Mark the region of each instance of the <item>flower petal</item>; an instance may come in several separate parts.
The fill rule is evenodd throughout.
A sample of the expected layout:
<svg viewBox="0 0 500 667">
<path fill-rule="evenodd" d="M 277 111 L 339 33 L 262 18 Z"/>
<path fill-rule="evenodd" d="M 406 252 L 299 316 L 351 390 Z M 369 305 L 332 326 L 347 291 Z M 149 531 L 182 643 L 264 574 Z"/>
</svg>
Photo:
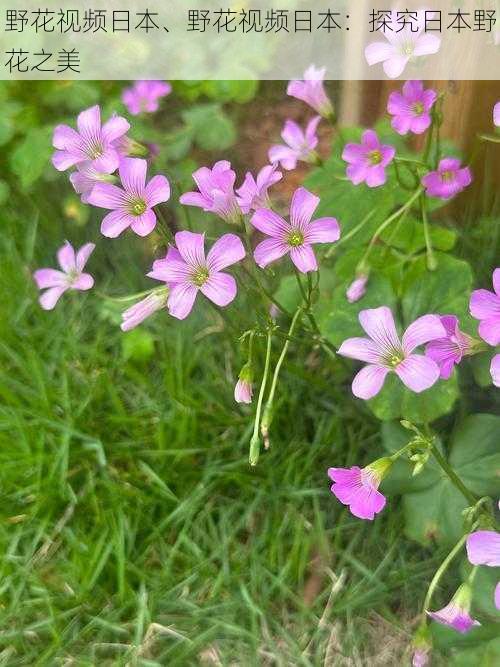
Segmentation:
<svg viewBox="0 0 500 667">
<path fill-rule="evenodd" d="M 426 33 L 420 35 L 416 41 L 413 52 L 414 57 L 434 54 L 438 52 L 441 44 L 441 39 L 437 36 Z"/>
<path fill-rule="evenodd" d="M 390 78 L 396 78 L 400 76 L 403 72 L 409 60 L 409 56 L 403 56 L 395 54 L 388 59 L 383 63 L 383 68 L 386 74 Z"/>
<path fill-rule="evenodd" d="M 493 358 L 491 362 L 490 368 L 490 372 L 494 386 L 499 387 L 500 389 L 500 354 L 496 354 Z"/>
<path fill-rule="evenodd" d="M 131 215 L 121 210 L 115 210 L 106 215 L 101 224 L 100 230 L 103 235 L 109 238 L 117 238 L 126 228 L 130 226 L 133 220 Z"/>
<path fill-rule="evenodd" d="M 500 298 L 500 268 L 498 268 L 494 270 L 493 274 L 492 279 L 494 290 L 498 297 Z"/>
<path fill-rule="evenodd" d="M 292 170 L 296 167 L 298 159 L 298 151 L 287 146 L 281 145 L 273 145 L 268 152 L 268 157 L 271 163 L 280 163 L 283 169 L 288 170 Z"/>
<path fill-rule="evenodd" d="M 256 229 L 269 236 L 278 239 L 283 239 L 285 235 L 291 231 L 291 226 L 280 216 L 270 209 L 258 209 L 253 215 L 251 219 L 251 223 Z"/>
<path fill-rule="evenodd" d="M 218 272 L 227 267 L 241 260 L 245 257 L 245 249 L 241 240 L 236 234 L 225 234 L 214 243 L 207 256 L 207 266 L 211 272 Z"/>
<path fill-rule="evenodd" d="M 205 266 L 204 235 L 187 231 L 182 231 L 175 234 L 175 243 L 182 257 L 186 263 L 192 267 Z"/>
<path fill-rule="evenodd" d="M 287 120 L 285 124 L 281 133 L 281 136 L 285 143 L 292 148 L 297 150 L 300 149 L 305 142 L 305 138 L 304 133 L 300 127 L 297 123 L 291 120 Z"/>
<path fill-rule="evenodd" d="M 130 129 L 130 125 L 126 119 L 120 116 L 114 115 L 102 126 L 102 134 L 105 139 L 110 142 L 114 141 L 122 136 Z"/>
<path fill-rule="evenodd" d="M 54 308 L 62 294 L 68 289 L 68 286 L 55 286 L 48 289 L 40 296 L 39 301 L 41 307 L 45 310 L 51 310 Z"/>
<path fill-rule="evenodd" d="M 86 138 L 92 138 L 100 136 L 101 132 L 101 126 L 100 107 L 96 105 L 81 112 L 77 118 L 77 124 L 79 133 Z"/>
<path fill-rule="evenodd" d="M 169 200 L 171 191 L 168 179 L 162 175 L 156 175 L 147 183 L 145 190 L 146 201 L 148 206 L 152 207 Z"/>
<path fill-rule="evenodd" d="M 479 334 L 484 341 L 493 346 L 500 345 L 500 316 L 496 316 L 498 317 L 486 319 L 481 321 L 478 330 Z"/>
<path fill-rule="evenodd" d="M 365 51 L 365 57 L 369 65 L 371 66 L 378 63 L 383 62 L 389 58 L 394 54 L 394 47 L 388 42 L 377 41 L 379 42 L 374 42 L 366 46 Z"/>
<path fill-rule="evenodd" d="M 78 251 L 76 255 L 76 267 L 79 272 L 81 272 L 85 266 L 87 262 L 89 257 L 96 247 L 94 243 L 87 243 L 82 246 Z"/>
<path fill-rule="evenodd" d="M 278 239 L 270 238 L 263 241 L 257 245 L 254 251 L 254 258 L 256 263 L 262 268 L 282 257 L 289 252 L 291 246 L 289 246 Z"/>
<path fill-rule="evenodd" d="M 211 275 L 207 281 L 200 287 L 200 291 L 215 304 L 222 307 L 227 305 L 235 299 L 237 292 L 237 287 L 235 279 L 230 275 L 222 272 L 218 272 Z"/>
<path fill-rule="evenodd" d="M 358 317 L 361 325 L 370 338 L 375 342 L 380 352 L 392 354 L 401 347 L 391 310 L 385 306 L 377 308 L 364 310 L 360 312 Z"/>
<path fill-rule="evenodd" d="M 492 292 L 484 289 L 474 290 L 471 296 L 470 303 L 470 314 L 476 319 L 483 320 L 493 318 L 500 318 L 500 296 L 498 296 Z"/>
<path fill-rule="evenodd" d="M 198 290 L 195 286 L 190 283 L 186 282 L 185 283 L 177 284 L 170 290 L 167 302 L 167 306 L 170 314 L 174 317 L 181 320 L 186 318 L 191 311 L 194 304 Z"/>
<path fill-rule="evenodd" d="M 468 559 L 471 564 L 476 565 L 486 565 L 492 567 L 500 567 L 500 533 L 490 530 L 480 530 L 470 534 L 467 539 L 466 546 Z"/>
<path fill-rule="evenodd" d="M 123 158 L 120 163 L 119 170 L 120 179 L 123 186 L 126 191 L 143 198 L 146 183 L 147 163 L 146 159 L 134 158 Z"/>
<path fill-rule="evenodd" d="M 58 286 L 67 285 L 67 275 L 61 271 L 49 268 L 44 268 L 34 271 L 33 277 L 39 289 L 41 289 Z"/>
<path fill-rule="evenodd" d="M 430 388 L 439 378 L 440 374 L 440 370 L 437 364 L 431 359 L 423 355 L 413 354 L 405 359 L 394 368 L 395 372 L 402 381 L 408 388 L 416 393 L 419 393 Z"/>
<path fill-rule="evenodd" d="M 58 262 L 62 270 L 66 273 L 76 270 L 76 261 L 74 249 L 72 245 L 67 241 L 58 251 L 57 256 Z"/>
<path fill-rule="evenodd" d="M 126 195 L 123 189 L 110 183 L 96 183 L 88 197 L 88 202 L 92 205 L 112 210 L 116 210 L 124 208 L 126 204 Z"/>
<path fill-rule="evenodd" d="M 146 275 L 154 279 L 174 284 L 187 282 L 191 272 L 189 265 L 184 261 L 176 248 L 170 247 L 165 258 L 157 260 L 153 263 L 152 270 Z"/>
<path fill-rule="evenodd" d="M 443 325 L 439 316 L 430 314 L 422 316 L 413 322 L 407 329 L 403 335 L 402 340 L 402 346 L 405 354 L 409 354 L 419 346 L 433 340 L 446 337 L 447 333 Z"/>
<path fill-rule="evenodd" d="M 290 256 L 294 264 L 300 272 L 305 273 L 317 270 L 318 267 L 316 257 L 311 246 L 304 243 L 303 245 L 291 248 L 290 252 Z"/>
<path fill-rule="evenodd" d="M 352 384 L 352 391 L 355 396 L 361 399 L 368 400 L 378 394 L 382 387 L 389 369 L 382 367 L 382 366 L 370 364 L 361 369 L 354 378 Z"/>
<path fill-rule="evenodd" d="M 72 282 L 70 287 L 73 289 L 84 291 L 88 290 L 92 288 L 94 284 L 94 278 L 90 274 L 86 273 L 82 273 Z"/>
<path fill-rule="evenodd" d="M 369 338 L 356 337 L 348 339 L 342 343 L 337 353 L 339 355 L 373 364 L 381 363 L 381 356 L 377 345 Z"/>
<path fill-rule="evenodd" d="M 290 212 L 290 218 L 292 227 L 297 227 L 305 232 L 320 201 L 319 197 L 318 197 L 303 187 L 301 187 L 294 191 L 291 203 Z"/>
<path fill-rule="evenodd" d="M 144 237 L 151 233 L 155 227 L 157 222 L 155 214 L 153 210 L 149 209 L 139 216 L 132 216 L 131 228 L 138 236 Z"/>
<path fill-rule="evenodd" d="M 327 243 L 336 242 L 340 237 L 340 228 L 336 218 L 325 217 L 324 218 L 320 218 L 310 223 L 307 228 L 305 237 L 307 243 Z"/>
</svg>

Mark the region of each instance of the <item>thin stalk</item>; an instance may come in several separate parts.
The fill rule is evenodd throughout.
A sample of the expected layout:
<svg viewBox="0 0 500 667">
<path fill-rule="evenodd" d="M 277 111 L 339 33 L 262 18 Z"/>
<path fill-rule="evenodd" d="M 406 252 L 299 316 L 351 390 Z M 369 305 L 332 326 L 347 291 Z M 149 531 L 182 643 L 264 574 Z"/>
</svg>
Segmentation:
<svg viewBox="0 0 500 667">
<path fill-rule="evenodd" d="M 376 213 L 376 209 L 372 209 L 352 230 L 340 238 L 338 242 L 334 245 L 325 253 L 324 258 L 327 259 L 338 249 L 338 247 L 345 243 L 357 234 L 371 219 Z"/>
<path fill-rule="evenodd" d="M 437 262 L 432 245 L 432 242 L 430 236 L 429 226 L 427 214 L 426 203 L 424 194 L 422 194 L 420 198 L 420 205 L 423 224 L 425 243 L 426 243 L 427 261 L 427 266 L 430 271 L 434 271 L 437 267 Z"/>
<path fill-rule="evenodd" d="M 471 505 L 475 505 L 478 499 L 465 485 L 461 480 L 433 442 L 430 440 L 430 449 L 435 459 L 454 485 L 462 494 Z"/>
<path fill-rule="evenodd" d="M 303 311 L 303 307 L 299 307 L 294 315 L 288 331 L 287 338 L 284 344 L 280 355 L 275 367 L 270 390 L 266 404 L 263 413 L 260 429 L 264 440 L 265 448 L 268 449 L 269 445 L 269 439 L 268 434 L 271 421 L 273 403 L 278 381 L 280 371 L 288 350 L 290 343 L 290 337 L 292 337 L 296 326 L 299 321 Z"/>
<path fill-rule="evenodd" d="M 163 215 L 159 206 L 158 206 L 153 209 L 158 218 L 158 227 L 168 244 L 169 243 L 173 243 L 174 239 L 173 235 Z"/>
<path fill-rule="evenodd" d="M 255 418 L 253 433 L 250 443 L 249 460 L 250 465 L 253 466 L 257 465 L 260 452 L 259 428 L 263 401 L 269 372 L 271 351 L 272 333 L 270 328 L 267 333 L 267 339 L 265 363 L 263 377 L 259 392 Z"/>
<path fill-rule="evenodd" d="M 431 581 L 425 597 L 422 609 L 422 614 L 424 614 L 429 608 L 432 596 L 442 576 L 448 568 L 452 561 L 462 548 L 469 534 L 462 535 L 462 537 L 441 564 Z"/>
</svg>

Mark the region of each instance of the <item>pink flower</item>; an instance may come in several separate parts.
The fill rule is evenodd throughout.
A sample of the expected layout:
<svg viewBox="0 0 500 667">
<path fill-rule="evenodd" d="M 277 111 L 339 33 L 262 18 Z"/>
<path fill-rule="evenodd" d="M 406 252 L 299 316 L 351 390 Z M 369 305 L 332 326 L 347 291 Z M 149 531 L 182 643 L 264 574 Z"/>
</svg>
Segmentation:
<svg viewBox="0 0 500 667">
<path fill-rule="evenodd" d="M 430 112 L 437 98 L 437 93 L 431 89 L 424 90 L 422 81 L 407 81 L 403 87 L 402 92 L 396 91 L 392 92 L 389 97 L 387 110 L 393 117 L 391 124 L 394 130 L 402 135 L 412 132 L 416 134 L 421 134 L 427 130 L 431 124 L 431 116 Z"/>
<path fill-rule="evenodd" d="M 412 32 L 412 26 L 408 25 L 401 30 L 401 24 L 398 20 L 397 11 L 392 11 L 390 24 L 393 29 L 385 32 L 384 36 L 387 41 L 379 41 L 369 44 L 365 49 L 365 57 L 370 66 L 379 63 L 383 63 L 384 71 L 389 78 L 397 78 L 402 74 L 406 66 L 412 59 L 422 56 L 434 54 L 438 52 L 442 41 L 438 36 L 424 32 L 426 11 L 420 9 L 417 13 L 417 31 Z"/>
<path fill-rule="evenodd" d="M 70 174 L 69 179 L 76 193 L 81 195 L 81 199 L 82 203 L 89 203 L 89 196 L 97 182 L 112 182 L 116 180 L 114 176 L 98 171 L 92 166 L 92 162 L 88 161 L 87 162 L 79 163 L 76 170 Z"/>
<path fill-rule="evenodd" d="M 500 102 L 499 102 L 494 106 L 493 113 L 493 120 L 494 124 L 498 127 L 500 127 Z"/>
<path fill-rule="evenodd" d="M 450 602 L 443 608 L 435 612 L 426 611 L 428 615 L 439 623 L 450 627 L 463 634 L 467 633 L 475 626 L 480 626 L 479 622 L 470 616 L 471 591 L 469 584 L 463 584 L 459 588 Z"/>
<path fill-rule="evenodd" d="M 52 310 L 63 293 L 70 289 L 86 291 L 92 288 L 95 282 L 91 275 L 82 271 L 95 247 L 94 243 L 86 243 L 76 254 L 71 244 L 67 241 L 58 251 L 57 258 L 62 271 L 46 268 L 40 269 L 34 272 L 33 276 L 38 288 L 42 289 L 49 288 L 40 296 L 39 303 L 44 310 Z"/>
<path fill-rule="evenodd" d="M 490 368 L 490 372 L 494 386 L 499 387 L 500 389 L 500 354 L 496 354 L 493 358 L 491 362 Z"/>
<path fill-rule="evenodd" d="M 260 208 L 270 208 L 270 203 L 267 190 L 273 185 L 282 179 L 282 173 L 277 170 L 277 164 L 267 165 L 261 169 L 255 179 L 251 173 L 247 172 L 243 184 L 236 191 L 238 204 L 241 210 L 244 214 L 248 214 L 252 210 L 256 210 Z"/>
<path fill-rule="evenodd" d="M 314 109 L 317 113 L 326 118 L 333 116 L 333 106 L 325 91 L 323 83 L 325 75 L 326 68 L 317 68 L 312 64 L 304 74 L 304 80 L 294 80 L 289 82 L 287 89 L 287 94 L 304 102 Z"/>
<path fill-rule="evenodd" d="M 123 158 L 119 167 L 119 174 L 123 188 L 107 183 L 97 183 L 88 197 L 88 202 L 93 205 L 113 211 L 106 215 L 101 224 L 101 233 L 105 236 L 116 239 L 126 228 L 131 227 L 134 232 L 140 236 L 145 236 L 153 230 L 156 224 L 156 216 L 153 210 L 154 206 L 169 199 L 170 195 L 170 187 L 166 176 L 157 175 L 146 184 L 147 161 L 139 158 Z"/>
<path fill-rule="evenodd" d="M 275 145 L 271 147 L 268 153 L 269 161 L 273 163 L 279 162 L 284 170 L 294 170 L 298 161 L 313 162 L 317 159 L 315 149 L 319 142 L 316 132 L 322 116 L 315 116 L 309 121 L 304 132 L 297 123 L 291 120 L 287 120 L 281 133 L 281 136 L 286 145 Z"/>
<path fill-rule="evenodd" d="M 348 505 L 352 515 L 362 519 L 373 520 L 376 514 L 382 510 L 387 502 L 384 495 L 378 491 L 379 484 L 392 463 L 389 458 L 383 458 L 362 469 L 356 466 L 349 469 L 343 468 L 328 468 L 328 475 L 334 483 L 331 487 L 331 491 L 341 503 Z"/>
<path fill-rule="evenodd" d="M 229 222 L 234 222 L 239 216 L 240 212 L 234 191 L 234 186 L 236 175 L 228 161 L 218 161 L 212 168 L 202 167 L 193 173 L 193 177 L 200 192 L 190 192 L 183 194 L 180 198 L 181 204 L 199 207 L 205 211 L 214 213 Z"/>
<path fill-rule="evenodd" d="M 461 168 L 460 160 L 449 157 L 441 159 L 437 171 L 433 171 L 426 174 L 422 179 L 422 183 L 426 190 L 426 195 L 446 200 L 452 198 L 472 183 L 472 174 L 469 167 Z"/>
<path fill-rule="evenodd" d="M 132 306 L 122 313 L 122 318 L 121 329 L 125 332 L 130 330 L 136 327 L 140 324 L 147 318 L 165 306 L 167 302 L 168 288 L 159 288 L 151 293 L 146 297 Z"/>
<path fill-rule="evenodd" d="M 100 172 L 111 173 L 118 169 L 119 159 L 119 153 L 115 142 L 125 135 L 130 127 L 129 123 L 122 117 L 114 115 L 103 125 L 101 125 L 100 107 L 96 105 L 80 113 L 77 119 L 78 132 L 67 125 L 59 125 L 55 128 L 53 136 L 53 146 L 57 149 L 52 158 L 52 163 L 56 169 L 63 171 L 75 165 L 85 162 L 90 162 L 93 168 Z"/>
<path fill-rule="evenodd" d="M 159 107 L 159 100 L 163 97 L 171 93 L 172 87 L 168 82 L 154 80 L 148 81 L 137 81 L 129 88 L 125 89 L 122 95 L 122 100 L 131 115 L 137 115 L 143 112 L 156 112 Z"/>
<path fill-rule="evenodd" d="M 351 284 L 348 288 L 346 292 L 346 297 L 349 303 L 354 303 L 358 301 L 365 295 L 366 291 L 366 285 L 368 280 L 368 276 L 363 274 L 357 277 Z"/>
<path fill-rule="evenodd" d="M 484 565 L 492 567 L 500 567 L 500 533 L 490 530 L 478 530 L 468 535 L 466 546 L 468 559 L 471 564 L 476 565 Z"/>
<path fill-rule="evenodd" d="M 369 129 L 363 133 L 361 144 L 349 143 L 345 145 L 342 155 L 342 159 L 349 163 L 346 172 L 348 177 L 355 186 L 365 181 L 369 187 L 375 187 L 383 185 L 386 181 L 385 167 L 393 161 L 396 152 L 393 146 L 381 144 L 375 131 Z"/>
<path fill-rule="evenodd" d="M 490 345 L 495 346 L 500 344 L 500 268 L 496 268 L 493 273 L 493 283 L 494 293 L 484 289 L 474 290 L 471 296 L 469 307 L 472 317 L 480 321 L 478 330 L 480 337 Z"/>
<path fill-rule="evenodd" d="M 417 648 L 413 653 L 412 658 L 412 667 L 426 667 L 429 663 L 429 653 L 430 653 L 428 649 L 421 649 Z"/>
<path fill-rule="evenodd" d="M 396 329 L 392 313 L 388 307 L 384 306 L 374 309 L 363 310 L 359 314 L 359 322 L 370 338 L 351 338 L 343 342 L 337 353 L 341 355 L 369 363 L 355 375 L 352 385 L 353 394 L 359 398 L 367 400 L 379 393 L 389 372 L 395 372 L 401 380 L 410 390 L 419 393 L 429 388 L 438 380 L 440 373 L 438 365 L 430 358 L 413 352 L 417 347 L 435 339 L 442 338 L 447 334 L 438 315 L 426 315 L 419 318 L 409 326 L 400 341 Z"/>
<path fill-rule="evenodd" d="M 170 314 L 178 319 L 185 319 L 191 311 L 199 291 L 218 306 L 226 306 L 233 301 L 237 293 L 236 280 L 231 276 L 221 270 L 245 258 L 245 250 L 239 237 L 233 234 L 225 234 L 216 241 L 205 258 L 204 235 L 182 230 L 175 235 L 176 247 L 169 248 L 166 258 L 154 262 L 152 271 L 148 275 L 155 279 L 165 281 L 169 287 L 167 306 Z"/>
<path fill-rule="evenodd" d="M 470 336 L 460 331 L 458 318 L 451 315 L 441 316 L 441 322 L 446 332 L 446 337 L 433 340 L 426 346 L 426 355 L 437 363 L 440 369 L 440 377 L 443 379 L 449 379 L 453 371 L 454 365 L 460 363 L 464 355 L 470 354 L 472 350 L 473 340 Z"/>
<path fill-rule="evenodd" d="M 270 209 L 260 209 L 256 211 L 251 219 L 251 224 L 260 231 L 270 237 L 257 245 L 254 252 L 254 258 L 257 264 L 262 268 L 289 253 L 292 261 L 300 272 L 304 273 L 317 270 L 317 263 L 312 244 L 321 243 L 329 243 L 337 241 L 340 236 L 340 229 L 336 219 L 328 217 L 317 219 L 311 222 L 313 214 L 319 203 L 319 198 L 301 186 L 294 192 L 291 203 L 290 212 L 290 222 L 286 221 Z"/>
</svg>

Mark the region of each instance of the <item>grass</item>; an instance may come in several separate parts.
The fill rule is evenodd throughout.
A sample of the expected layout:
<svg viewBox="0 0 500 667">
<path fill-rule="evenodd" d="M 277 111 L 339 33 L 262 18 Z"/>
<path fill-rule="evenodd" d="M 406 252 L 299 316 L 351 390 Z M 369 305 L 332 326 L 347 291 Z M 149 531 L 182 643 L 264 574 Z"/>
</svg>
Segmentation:
<svg viewBox="0 0 500 667">
<path fill-rule="evenodd" d="M 272 446 L 254 470 L 247 463 L 252 411 L 234 405 L 231 388 L 243 359 L 217 314 L 199 303 L 195 317 L 175 325 L 162 313 L 143 329 L 153 334 L 154 355 L 131 359 L 116 323 L 116 310 L 87 295 L 68 296 L 51 314 L 40 311 L 28 273 L 35 267 L 52 262 L 53 246 L 45 237 L 86 236 L 71 229 L 57 229 L 42 207 L 42 214 L 19 227 L 16 215 L 5 217 L 0 243 L 3 316 L 0 326 L 0 465 L 2 478 L 0 664 L 12 666 L 42 664 L 114 665 L 263 664 L 396 664 L 407 647 L 409 620 L 417 613 L 424 582 L 429 579 L 439 554 L 426 554 L 404 541 L 400 512 L 387 513 L 372 527 L 355 520 L 330 499 L 325 471 L 329 465 L 359 461 L 379 449 L 376 423 L 331 388 L 329 358 L 293 347 L 278 390 L 280 408 L 272 427 Z M 99 280 L 134 291 L 143 288 L 140 276 L 148 248 L 116 241 L 113 256 L 107 243 L 95 252 Z"/>
</svg>

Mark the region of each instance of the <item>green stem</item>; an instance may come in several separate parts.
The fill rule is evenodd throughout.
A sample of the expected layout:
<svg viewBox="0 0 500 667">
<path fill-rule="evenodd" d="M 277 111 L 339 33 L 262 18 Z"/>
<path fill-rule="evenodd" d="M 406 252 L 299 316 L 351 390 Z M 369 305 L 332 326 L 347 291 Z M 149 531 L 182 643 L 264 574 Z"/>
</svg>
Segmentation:
<svg viewBox="0 0 500 667">
<path fill-rule="evenodd" d="M 376 213 L 376 209 L 372 209 L 351 231 L 341 237 L 339 241 L 334 245 L 325 253 L 324 258 L 327 259 L 338 249 L 338 247 L 345 243 L 357 234 L 371 219 Z"/>
<path fill-rule="evenodd" d="M 461 480 L 433 442 L 429 441 L 431 451 L 435 459 L 454 485 L 462 494 L 471 505 L 475 505 L 478 499 L 465 485 Z"/>
<path fill-rule="evenodd" d="M 469 534 L 465 534 L 459 541 L 441 564 L 431 581 L 425 597 L 422 609 L 422 614 L 424 614 L 429 608 L 432 596 L 442 576 L 448 568 L 452 561 L 462 548 Z"/>
<path fill-rule="evenodd" d="M 299 321 L 303 311 L 303 307 L 299 307 L 294 315 L 288 331 L 288 336 L 284 344 L 280 355 L 275 367 L 270 390 L 266 404 L 264 409 L 260 427 L 261 433 L 263 437 L 266 449 L 269 447 L 269 442 L 268 433 L 271 422 L 271 416 L 274 398 L 278 381 L 280 371 L 288 350 L 290 343 L 290 339 L 293 335 L 295 327 Z"/>
<path fill-rule="evenodd" d="M 429 226 L 427 213 L 425 196 L 423 193 L 420 198 L 420 205 L 423 224 L 424 234 L 426 246 L 427 258 L 427 266 L 430 271 L 434 271 L 437 267 L 437 262 L 432 245 L 432 242 L 430 236 Z"/>
<path fill-rule="evenodd" d="M 168 243 L 173 243 L 174 240 L 173 235 L 163 215 L 159 206 L 153 208 L 158 218 L 158 227 L 164 238 Z"/>
<path fill-rule="evenodd" d="M 420 186 L 413 194 L 405 204 L 382 222 L 375 232 L 361 261 L 360 260 L 360 265 L 365 263 L 374 245 L 382 233 L 392 222 L 409 209 L 422 193 L 422 189 Z"/>
<path fill-rule="evenodd" d="M 271 329 L 268 329 L 267 336 L 267 341 L 265 363 L 263 376 L 259 392 L 254 425 L 253 434 L 250 442 L 249 461 L 250 465 L 253 466 L 257 465 L 260 452 L 260 445 L 259 432 L 260 418 L 262 409 L 262 405 L 268 378 L 270 362 L 271 351 L 272 333 Z"/>
</svg>

